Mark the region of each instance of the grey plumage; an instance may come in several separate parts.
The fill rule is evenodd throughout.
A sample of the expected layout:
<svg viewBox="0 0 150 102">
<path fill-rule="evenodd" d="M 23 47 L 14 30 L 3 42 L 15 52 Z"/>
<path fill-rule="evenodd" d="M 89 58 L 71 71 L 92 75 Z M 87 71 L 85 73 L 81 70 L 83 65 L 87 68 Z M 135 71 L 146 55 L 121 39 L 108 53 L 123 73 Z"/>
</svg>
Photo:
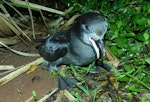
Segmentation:
<svg viewBox="0 0 150 102">
<path fill-rule="evenodd" d="M 99 13 L 93 12 L 87 12 L 89 13 L 82 14 L 82 15 L 78 17 L 76 22 L 69 30 L 58 32 L 46 38 L 42 44 L 40 45 L 39 50 L 40 55 L 46 60 L 49 68 L 52 68 L 52 70 L 57 70 L 58 65 L 63 64 L 70 64 L 77 65 L 81 66 L 90 64 L 92 62 L 100 57 L 100 55 L 103 56 L 105 55 L 105 50 L 103 42 L 103 38 L 105 33 L 106 33 L 107 28 L 107 24 L 105 20 L 101 17 Z M 100 50 L 102 54 L 99 53 L 99 49 Z"/>
</svg>

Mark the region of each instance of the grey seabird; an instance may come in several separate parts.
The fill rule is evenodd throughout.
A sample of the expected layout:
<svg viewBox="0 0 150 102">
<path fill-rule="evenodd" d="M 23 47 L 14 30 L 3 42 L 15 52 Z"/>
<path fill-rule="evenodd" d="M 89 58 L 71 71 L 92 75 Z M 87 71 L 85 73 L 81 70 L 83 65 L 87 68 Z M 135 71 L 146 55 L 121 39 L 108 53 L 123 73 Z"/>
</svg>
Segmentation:
<svg viewBox="0 0 150 102">
<path fill-rule="evenodd" d="M 52 35 L 47 37 L 39 47 L 39 52 L 42 58 L 43 57 L 45 59 L 49 68 L 49 70 L 57 70 L 58 72 L 58 66 L 62 64 L 71 64 L 81 66 L 87 65 L 91 63 L 96 60 L 105 55 L 105 50 L 103 40 L 105 34 L 107 30 L 107 22 L 101 17 L 99 13 L 95 12 L 88 12 L 79 16 L 76 21 L 74 25 L 68 30 L 61 31 L 56 33 Z"/>
</svg>

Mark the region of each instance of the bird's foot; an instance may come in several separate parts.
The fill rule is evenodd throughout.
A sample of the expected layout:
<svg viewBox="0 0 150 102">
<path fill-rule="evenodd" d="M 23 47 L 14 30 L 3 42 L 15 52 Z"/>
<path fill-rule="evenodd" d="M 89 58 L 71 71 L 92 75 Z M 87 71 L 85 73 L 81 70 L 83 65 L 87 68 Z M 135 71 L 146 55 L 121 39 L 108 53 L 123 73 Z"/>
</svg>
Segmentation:
<svg viewBox="0 0 150 102">
<path fill-rule="evenodd" d="M 43 69 L 47 71 L 54 72 L 58 72 L 59 70 L 57 66 L 55 65 L 50 64 L 50 62 L 46 61 L 43 63 Z"/>
</svg>

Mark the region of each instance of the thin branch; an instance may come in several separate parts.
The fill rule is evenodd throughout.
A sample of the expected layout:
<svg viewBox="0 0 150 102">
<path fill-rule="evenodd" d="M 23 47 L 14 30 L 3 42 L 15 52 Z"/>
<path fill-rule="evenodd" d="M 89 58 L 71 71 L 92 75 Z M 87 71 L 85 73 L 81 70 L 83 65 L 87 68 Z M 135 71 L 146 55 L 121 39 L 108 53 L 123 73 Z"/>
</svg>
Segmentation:
<svg viewBox="0 0 150 102">
<path fill-rule="evenodd" d="M 42 6 L 37 4 L 31 3 L 29 3 L 29 6 L 32 8 L 39 9 L 37 10 L 42 10 L 54 13 L 62 15 L 65 15 L 65 13 L 61 11 L 50 8 Z M 25 2 L 24 1 L 16 0 L 9 0 L 12 2 L 19 5 L 26 6 L 27 6 Z"/>
<path fill-rule="evenodd" d="M 14 12 L 15 10 L 18 14 L 19 15 L 23 18 L 23 20 L 27 21 L 27 20 L 16 8 L 11 5 L 10 4 L 10 3 L 5 0 L 3 0 L 3 2 L 10 6 L 13 10 L 14 8 Z"/>
<path fill-rule="evenodd" d="M 30 17 L 31 21 L 32 29 L 33 39 L 35 39 L 35 33 L 34 26 L 32 13 L 28 0 L 25 0 L 27 5 Z"/>
<path fill-rule="evenodd" d="M 12 80 L 22 74 L 28 70 L 29 70 L 29 68 L 33 65 L 37 65 L 41 64 L 44 60 L 43 58 L 38 58 L 38 59 L 32 62 L 20 67 L 20 68 L 13 72 L 5 76 L 0 79 L 0 86 L 1 86 Z"/>
<path fill-rule="evenodd" d="M 19 55 L 26 56 L 32 57 L 30 56 L 35 57 L 39 57 L 39 54 L 34 54 L 26 53 L 14 50 L 15 49 L 12 49 L 3 43 L 1 41 L 0 44 L 1 45 L 13 52 Z"/>
</svg>

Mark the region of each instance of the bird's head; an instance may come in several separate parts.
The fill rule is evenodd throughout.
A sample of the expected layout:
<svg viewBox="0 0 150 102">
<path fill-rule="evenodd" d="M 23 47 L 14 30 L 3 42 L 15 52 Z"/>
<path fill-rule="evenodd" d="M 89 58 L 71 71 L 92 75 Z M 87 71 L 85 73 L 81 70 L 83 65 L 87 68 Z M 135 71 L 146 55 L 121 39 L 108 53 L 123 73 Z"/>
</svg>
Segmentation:
<svg viewBox="0 0 150 102">
<path fill-rule="evenodd" d="M 99 13 L 95 12 L 89 12 L 84 14 L 83 14 L 77 18 L 77 21 L 75 25 L 76 29 L 78 33 L 79 38 L 86 44 L 89 45 L 93 47 L 97 55 L 96 55 L 98 59 L 100 57 L 99 50 L 100 48 L 102 56 L 106 55 L 105 54 L 105 50 L 103 40 L 105 34 L 107 30 L 107 22 L 101 17 Z"/>
</svg>

